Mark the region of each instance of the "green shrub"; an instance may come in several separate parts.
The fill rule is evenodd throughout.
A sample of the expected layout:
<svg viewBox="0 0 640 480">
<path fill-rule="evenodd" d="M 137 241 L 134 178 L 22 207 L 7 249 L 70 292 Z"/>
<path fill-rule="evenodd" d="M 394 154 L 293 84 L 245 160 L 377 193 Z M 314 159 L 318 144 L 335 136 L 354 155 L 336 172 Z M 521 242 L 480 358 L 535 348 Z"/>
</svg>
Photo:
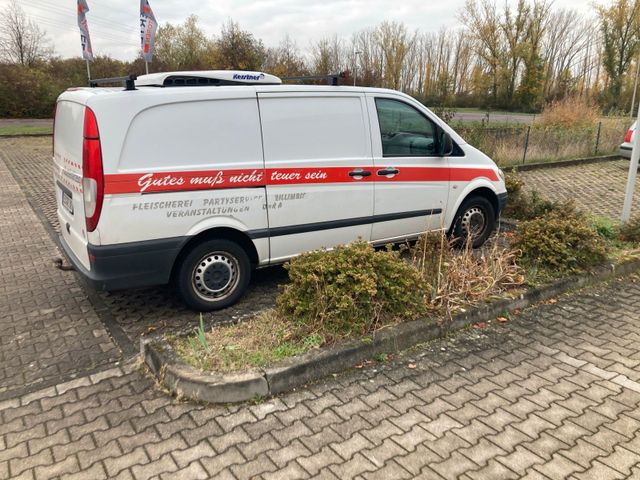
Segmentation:
<svg viewBox="0 0 640 480">
<path fill-rule="evenodd" d="M 619 227 L 618 235 L 620 240 L 628 242 L 636 243 L 640 243 L 640 215 L 634 217 L 630 220 Z"/>
<path fill-rule="evenodd" d="M 592 216 L 590 220 L 592 227 L 601 237 L 607 240 L 614 240 L 617 236 L 616 225 L 610 218 L 601 216 Z"/>
<path fill-rule="evenodd" d="M 353 334 L 367 334 L 383 324 L 392 322 L 397 318 L 414 319 L 426 311 L 424 296 L 425 283 L 417 269 L 401 258 L 399 252 L 390 250 L 377 251 L 365 242 L 360 241 L 347 246 L 340 246 L 331 251 L 316 251 L 303 254 L 286 264 L 290 281 L 283 289 L 277 300 L 278 312 L 291 317 L 294 323 L 308 333 L 318 333 L 330 342 Z"/>
<path fill-rule="evenodd" d="M 604 262 L 606 258 L 606 244 L 603 238 L 599 236 L 587 219 L 579 214 L 569 214 L 565 212 L 556 210 L 551 212 L 546 216 L 523 222 L 519 226 L 515 234 L 513 246 L 521 251 L 520 256 L 524 265 L 552 273 L 561 274 L 574 273 Z"/>
</svg>

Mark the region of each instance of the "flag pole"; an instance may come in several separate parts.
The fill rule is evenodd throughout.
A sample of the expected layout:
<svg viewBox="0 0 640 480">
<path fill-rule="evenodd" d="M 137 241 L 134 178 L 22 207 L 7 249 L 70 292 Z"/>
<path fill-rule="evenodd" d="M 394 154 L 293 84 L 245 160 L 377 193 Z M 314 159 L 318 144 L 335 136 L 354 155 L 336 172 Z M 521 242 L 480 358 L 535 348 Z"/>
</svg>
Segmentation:
<svg viewBox="0 0 640 480">
<path fill-rule="evenodd" d="M 90 64 L 89 60 L 86 60 L 87 72 L 89 84 L 91 81 L 91 75 Z"/>
<path fill-rule="evenodd" d="M 149 63 L 147 62 L 145 62 L 146 73 L 148 76 L 149 72 Z"/>
</svg>

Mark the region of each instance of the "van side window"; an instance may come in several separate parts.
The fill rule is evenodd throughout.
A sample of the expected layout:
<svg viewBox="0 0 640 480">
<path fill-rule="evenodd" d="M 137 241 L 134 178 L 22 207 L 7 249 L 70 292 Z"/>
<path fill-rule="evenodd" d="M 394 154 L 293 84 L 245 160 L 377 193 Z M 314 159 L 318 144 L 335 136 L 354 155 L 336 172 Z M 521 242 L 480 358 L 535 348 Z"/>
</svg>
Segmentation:
<svg viewBox="0 0 640 480">
<path fill-rule="evenodd" d="M 387 157 L 398 156 L 432 156 L 436 154 L 435 125 L 414 108 L 404 102 L 383 98 L 377 98 L 376 102 L 382 141 L 383 156 Z"/>
</svg>

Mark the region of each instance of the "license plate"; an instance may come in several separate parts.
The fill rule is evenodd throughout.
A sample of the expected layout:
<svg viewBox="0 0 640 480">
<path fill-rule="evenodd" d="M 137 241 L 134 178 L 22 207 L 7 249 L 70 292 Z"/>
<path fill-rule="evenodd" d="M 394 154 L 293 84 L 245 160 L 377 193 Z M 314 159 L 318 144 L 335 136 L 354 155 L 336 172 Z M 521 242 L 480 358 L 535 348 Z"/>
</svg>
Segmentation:
<svg viewBox="0 0 640 480">
<path fill-rule="evenodd" d="M 62 204 L 65 209 L 70 213 L 73 215 L 74 211 L 73 208 L 73 204 L 72 197 L 63 190 L 62 193 Z"/>
</svg>

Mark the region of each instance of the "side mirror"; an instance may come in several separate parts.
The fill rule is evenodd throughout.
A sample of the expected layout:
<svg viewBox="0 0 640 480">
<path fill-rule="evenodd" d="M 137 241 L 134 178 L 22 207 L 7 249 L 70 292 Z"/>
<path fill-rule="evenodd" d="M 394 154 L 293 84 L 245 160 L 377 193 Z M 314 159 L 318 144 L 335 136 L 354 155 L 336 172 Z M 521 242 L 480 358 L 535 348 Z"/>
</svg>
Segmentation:
<svg viewBox="0 0 640 480">
<path fill-rule="evenodd" d="M 439 155 L 443 157 L 450 156 L 453 152 L 453 141 L 451 137 L 447 132 L 441 131 L 439 140 L 438 151 Z"/>
</svg>

